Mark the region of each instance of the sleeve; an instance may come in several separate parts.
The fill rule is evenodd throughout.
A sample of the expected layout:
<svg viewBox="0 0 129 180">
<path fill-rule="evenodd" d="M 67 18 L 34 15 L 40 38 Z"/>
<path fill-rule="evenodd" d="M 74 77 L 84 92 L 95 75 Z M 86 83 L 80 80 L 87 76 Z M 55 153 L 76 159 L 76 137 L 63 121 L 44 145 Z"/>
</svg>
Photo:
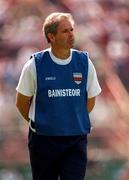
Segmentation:
<svg viewBox="0 0 129 180">
<path fill-rule="evenodd" d="M 93 64 L 89 58 L 88 61 L 88 73 L 87 86 L 88 98 L 91 98 L 96 96 L 100 94 L 101 90 L 101 88 L 99 84 L 95 68 Z"/>
<path fill-rule="evenodd" d="M 22 94 L 26 96 L 33 96 L 35 92 L 36 79 L 34 78 L 36 78 L 36 74 L 35 65 L 34 58 L 33 58 L 29 60 L 28 60 L 26 64 L 24 66 L 21 73 L 18 84 L 16 88 L 17 91 Z"/>
</svg>

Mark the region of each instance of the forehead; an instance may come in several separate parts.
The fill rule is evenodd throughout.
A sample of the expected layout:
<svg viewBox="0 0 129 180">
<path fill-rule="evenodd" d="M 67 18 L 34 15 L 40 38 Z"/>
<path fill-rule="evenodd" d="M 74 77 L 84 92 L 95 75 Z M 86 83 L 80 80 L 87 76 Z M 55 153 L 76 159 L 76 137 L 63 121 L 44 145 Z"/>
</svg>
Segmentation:
<svg viewBox="0 0 129 180">
<path fill-rule="evenodd" d="M 66 19 L 64 19 L 60 21 L 57 29 L 60 30 L 66 29 L 73 28 L 73 24 L 70 20 Z"/>
</svg>

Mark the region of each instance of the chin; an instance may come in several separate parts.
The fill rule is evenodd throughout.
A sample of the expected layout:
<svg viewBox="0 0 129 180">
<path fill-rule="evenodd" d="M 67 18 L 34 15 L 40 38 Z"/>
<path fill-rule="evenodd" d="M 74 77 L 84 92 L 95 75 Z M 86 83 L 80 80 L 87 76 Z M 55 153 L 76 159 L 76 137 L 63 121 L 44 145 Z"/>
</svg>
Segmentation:
<svg viewBox="0 0 129 180">
<path fill-rule="evenodd" d="M 73 48 L 74 46 L 74 44 L 69 44 L 69 48 Z"/>
<path fill-rule="evenodd" d="M 70 48 L 73 48 L 75 46 L 73 45 L 72 44 Z"/>
</svg>

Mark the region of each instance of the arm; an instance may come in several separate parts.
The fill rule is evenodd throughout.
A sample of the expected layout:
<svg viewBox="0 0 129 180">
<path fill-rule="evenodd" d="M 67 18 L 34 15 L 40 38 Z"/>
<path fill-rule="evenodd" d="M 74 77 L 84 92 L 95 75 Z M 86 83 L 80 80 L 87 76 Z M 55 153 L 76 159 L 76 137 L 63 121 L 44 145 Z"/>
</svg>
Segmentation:
<svg viewBox="0 0 129 180">
<path fill-rule="evenodd" d="M 29 60 L 24 64 L 24 65 L 20 76 L 18 84 L 16 88 L 16 105 L 19 111 L 26 121 L 30 120 L 28 116 L 31 103 L 31 101 L 33 97 L 35 90 L 35 81 L 36 75 L 34 59 L 33 58 Z"/>
<path fill-rule="evenodd" d="M 96 96 L 100 94 L 101 90 L 101 88 L 99 84 L 95 68 L 93 64 L 89 58 L 88 64 L 89 62 L 88 66 L 89 64 L 88 74 L 87 87 L 88 97 L 87 104 L 87 108 L 89 113 L 91 112 L 95 105 L 95 100 Z"/>
<path fill-rule="evenodd" d="M 21 93 L 17 92 L 16 95 L 16 105 L 19 111 L 26 121 L 29 121 L 29 117 L 28 116 L 31 103 L 32 97 L 31 95 L 31 97 L 22 95 Z"/>
<path fill-rule="evenodd" d="M 93 98 L 89 98 L 87 102 L 87 107 L 89 114 L 91 112 L 95 105 L 95 97 L 91 97 Z"/>
</svg>

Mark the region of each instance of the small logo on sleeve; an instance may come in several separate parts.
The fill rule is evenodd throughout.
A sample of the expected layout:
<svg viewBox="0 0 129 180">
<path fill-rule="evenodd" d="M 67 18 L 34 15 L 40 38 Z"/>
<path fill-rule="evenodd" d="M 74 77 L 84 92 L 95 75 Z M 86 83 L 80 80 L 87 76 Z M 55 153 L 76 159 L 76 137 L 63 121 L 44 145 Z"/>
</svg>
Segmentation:
<svg viewBox="0 0 129 180">
<path fill-rule="evenodd" d="M 75 72 L 74 74 L 73 72 L 73 78 L 76 84 L 80 84 L 82 81 L 82 73 Z"/>
</svg>

